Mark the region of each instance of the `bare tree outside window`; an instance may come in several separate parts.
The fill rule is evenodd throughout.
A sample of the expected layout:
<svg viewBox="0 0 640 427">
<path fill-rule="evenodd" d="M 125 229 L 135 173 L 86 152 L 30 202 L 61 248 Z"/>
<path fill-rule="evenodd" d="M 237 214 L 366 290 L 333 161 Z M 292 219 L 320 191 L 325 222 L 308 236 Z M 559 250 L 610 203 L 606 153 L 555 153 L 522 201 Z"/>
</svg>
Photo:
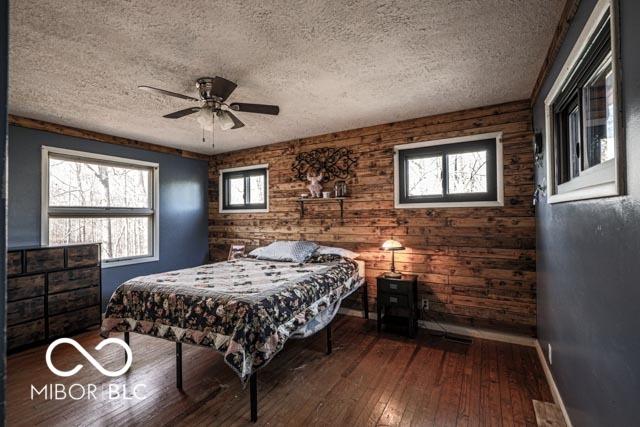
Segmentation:
<svg viewBox="0 0 640 427">
<path fill-rule="evenodd" d="M 449 187 L 447 191 L 451 194 L 487 192 L 487 151 L 478 151 L 476 152 L 470 152 L 455 154 L 449 154 L 447 158 L 448 173 L 449 177 L 448 182 Z"/>
<path fill-rule="evenodd" d="M 441 195 L 443 191 L 442 184 L 442 175 L 443 171 L 442 156 L 430 157 L 417 158 L 408 160 L 408 194 L 411 196 L 418 196 Z"/>
<path fill-rule="evenodd" d="M 67 157 L 51 155 L 49 159 L 49 244 L 67 244 L 93 242 L 102 242 L 103 260 L 147 256 L 152 256 L 153 203 L 152 192 L 152 169 L 148 167 L 139 167 Z"/>
</svg>

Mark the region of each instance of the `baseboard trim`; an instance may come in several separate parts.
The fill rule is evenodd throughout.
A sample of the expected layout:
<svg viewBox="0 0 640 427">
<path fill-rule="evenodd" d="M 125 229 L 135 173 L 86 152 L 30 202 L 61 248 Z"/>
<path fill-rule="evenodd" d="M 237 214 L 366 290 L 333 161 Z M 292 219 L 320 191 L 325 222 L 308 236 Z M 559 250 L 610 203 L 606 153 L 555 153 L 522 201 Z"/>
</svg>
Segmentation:
<svg viewBox="0 0 640 427">
<path fill-rule="evenodd" d="M 522 335 L 508 333 L 479 328 L 469 327 L 443 322 L 436 323 L 431 321 L 418 320 L 418 325 L 421 329 L 440 330 L 443 328 L 448 332 L 471 337 L 515 344 L 527 346 L 531 347 L 535 347 L 537 341 L 535 338 Z M 356 317 L 364 317 L 361 310 L 340 307 L 339 313 Z M 376 312 L 369 312 L 370 319 L 377 319 Z"/>
<path fill-rule="evenodd" d="M 554 401 L 559 407 L 561 410 L 567 427 L 572 427 L 572 424 L 565 406 L 551 371 L 547 363 L 544 353 L 538 340 L 535 340 L 535 346 L 539 359 L 544 371 L 546 379 L 551 391 Z"/>
</svg>

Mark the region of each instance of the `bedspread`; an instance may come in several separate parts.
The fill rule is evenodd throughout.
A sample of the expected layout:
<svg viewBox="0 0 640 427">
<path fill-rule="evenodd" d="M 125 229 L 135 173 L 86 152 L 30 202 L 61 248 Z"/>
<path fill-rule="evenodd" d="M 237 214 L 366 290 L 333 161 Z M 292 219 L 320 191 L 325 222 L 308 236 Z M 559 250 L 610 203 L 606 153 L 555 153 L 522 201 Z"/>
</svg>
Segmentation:
<svg viewBox="0 0 640 427">
<path fill-rule="evenodd" d="M 101 329 L 101 335 L 107 338 L 112 331 L 131 331 L 179 342 L 211 347 L 224 354 L 224 361 L 245 381 L 255 371 L 269 362 L 282 348 L 290 336 L 329 307 L 333 307 L 363 282 L 358 276 L 356 262 L 345 258 L 332 258 L 329 262 L 307 263 L 275 262 L 244 258 L 236 260 L 204 265 L 198 267 L 134 278 L 119 286 L 110 298 Z"/>
</svg>

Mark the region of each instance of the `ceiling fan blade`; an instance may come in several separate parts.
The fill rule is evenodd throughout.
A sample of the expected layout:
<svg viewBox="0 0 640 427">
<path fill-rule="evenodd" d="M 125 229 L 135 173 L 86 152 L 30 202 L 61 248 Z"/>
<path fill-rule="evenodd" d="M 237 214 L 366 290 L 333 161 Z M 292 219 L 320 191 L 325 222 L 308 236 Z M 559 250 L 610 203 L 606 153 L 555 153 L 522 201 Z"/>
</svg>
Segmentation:
<svg viewBox="0 0 640 427">
<path fill-rule="evenodd" d="M 182 99 L 196 101 L 200 101 L 199 99 L 189 96 L 169 91 L 148 86 L 138 86 L 138 89 L 140 89 L 151 93 L 158 94 L 175 97 Z"/>
<path fill-rule="evenodd" d="M 234 114 L 229 111 L 225 111 L 228 116 L 233 120 L 234 124 L 234 126 L 230 129 L 236 129 L 244 127 L 245 125 L 242 121 L 237 118 Z"/>
<path fill-rule="evenodd" d="M 186 109 L 167 114 L 163 116 L 164 118 L 175 119 L 183 117 L 197 112 L 200 111 L 200 107 L 192 107 Z"/>
<path fill-rule="evenodd" d="M 231 103 L 230 108 L 235 111 L 244 112 L 263 114 L 275 115 L 279 115 L 279 107 L 275 105 L 254 104 L 248 103 Z"/>
<path fill-rule="evenodd" d="M 237 86 L 236 84 L 228 80 L 218 76 L 216 76 L 212 82 L 212 88 L 211 93 L 218 97 L 222 99 L 222 101 L 226 100 L 231 94 Z"/>
</svg>

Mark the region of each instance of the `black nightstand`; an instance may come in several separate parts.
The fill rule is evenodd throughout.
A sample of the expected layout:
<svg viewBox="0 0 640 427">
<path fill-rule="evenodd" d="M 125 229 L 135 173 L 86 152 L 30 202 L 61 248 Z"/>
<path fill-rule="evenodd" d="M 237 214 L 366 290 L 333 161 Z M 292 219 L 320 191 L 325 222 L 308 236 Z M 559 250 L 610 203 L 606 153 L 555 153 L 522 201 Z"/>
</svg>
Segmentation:
<svg viewBox="0 0 640 427">
<path fill-rule="evenodd" d="M 417 275 L 403 275 L 399 278 L 391 278 L 380 275 L 377 279 L 377 324 L 378 332 L 380 332 L 383 324 L 393 320 L 404 319 L 408 324 L 409 336 L 414 337 L 415 335 L 417 323 Z"/>
</svg>

